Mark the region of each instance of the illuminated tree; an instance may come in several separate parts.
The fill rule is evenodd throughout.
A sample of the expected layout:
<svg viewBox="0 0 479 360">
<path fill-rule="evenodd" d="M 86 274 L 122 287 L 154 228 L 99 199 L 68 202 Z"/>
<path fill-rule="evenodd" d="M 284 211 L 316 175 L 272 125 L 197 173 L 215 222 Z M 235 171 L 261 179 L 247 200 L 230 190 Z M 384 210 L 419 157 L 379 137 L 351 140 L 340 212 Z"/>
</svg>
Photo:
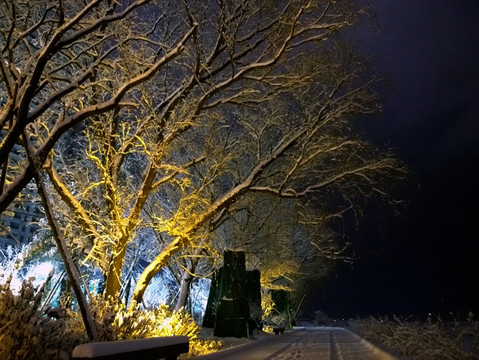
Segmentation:
<svg viewBox="0 0 479 360">
<path fill-rule="evenodd" d="M 43 1 L 7 2 L 1 5 L 3 58 L 0 64 L 1 86 L 6 96 L 0 119 L 3 131 L 0 146 L 0 158 L 3 170 L 0 209 L 5 209 L 37 172 L 49 174 L 44 188 L 51 186 L 69 209 L 62 219 L 62 235 L 102 269 L 106 279 L 105 296 L 118 296 L 128 249 L 145 241 L 143 234 L 157 233 L 158 245 L 143 259 L 149 261 L 136 283 L 132 305 L 139 303 L 152 277 L 181 256 L 199 256 L 209 242 L 208 236 L 242 197 L 265 193 L 281 198 L 298 199 L 320 194 L 325 199 L 331 191 L 343 194 L 380 188 L 379 183 L 399 169 L 392 158 L 374 151 L 369 145 L 354 137 L 349 130 L 351 117 L 377 111 L 377 99 L 372 88 L 375 78 L 364 79 L 365 64 L 335 41 L 335 34 L 345 27 L 352 25 L 363 12 L 348 1 L 188 1 L 157 4 L 152 1 L 92 1 L 85 3 L 71 0 L 54 3 Z M 18 151 L 25 161 L 14 163 L 8 158 L 16 143 L 28 151 Z"/>
<path fill-rule="evenodd" d="M 71 1 L 5 1 L 0 6 L 0 37 L 2 51 L 0 62 L 0 86 L 3 106 L 0 115 L 1 140 L 0 145 L 0 162 L 2 169 L 0 180 L 0 213 L 4 211 L 30 181 L 35 178 L 42 196 L 44 207 L 49 207 L 40 170 L 56 143 L 63 134 L 87 118 L 126 106 L 136 105 L 131 101 L 124 101 L 125 96 L 133 87 L 150 78 L 162 67 L 180 52 L 183 44 L 193 33 L 194 26 L 171 48 L 164 48 L 164 52 L 138 68 L 136 74 L 132 72 L 122 78 L 115 63 L 115 54 L 127 46 L 137 47 L 146 41 L 138 34 L 131 15 L 136 8 L 149 2 L 138 0 L 124 6 L 119 5 L 115 2 L 95 0 L 87 3 Z M 86 310 L 84 306 L 76 272 L 70 261 L 67 247 L 59 230 L 54 227 L 55 219 L 47 208 L 47 215 L 57 242 L 73 280 L 74 288 L 85 318 Z M 119 28 L 123 24 L 123 37 L 114 34 Z M 112 76 L 120 76 L 115 84 L 108 82 Z M 90 333 L 94 327 L 87 325 L 87 329 Z M 17 157 L 9 159 L 14 152 Z"/>
</svg>

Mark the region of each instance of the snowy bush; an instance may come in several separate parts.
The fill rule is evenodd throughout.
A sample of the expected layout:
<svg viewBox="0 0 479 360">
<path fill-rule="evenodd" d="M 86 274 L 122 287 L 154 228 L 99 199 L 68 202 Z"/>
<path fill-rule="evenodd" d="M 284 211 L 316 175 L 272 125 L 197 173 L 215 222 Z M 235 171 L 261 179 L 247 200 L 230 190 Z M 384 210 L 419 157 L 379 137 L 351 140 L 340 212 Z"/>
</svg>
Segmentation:
<svg viewBox="0 0 479 360">
<path fill-rule="evenodd" d="M 38 258 L 26 260 L 32 246 L 19 249 L 10 248 L 0 254 L 0 342 L 0 360 L 46 359 L 68 359 L 75 346 L 89 341 L 86 334 L 81 315 L 72 308 L 60 307 L 52 308 L 60 303 L 60 283 L 65 275 L 62 264 L 55 260 L 55 254 L 47 252 Z M 130 311 L 121 303 L 102 300 L 100 296 L 90 295 L 90 307 L 97 326 L 99 341 L 105 341 L 175 335 L 187 335 L 190 340 L 190 352 L 182 357 L 186 358 L 218 350 L 222 344 L 215 341 L 206 341 L 199 338 L 200 329 L 186 311 L 173 311 L 167 306 L 158 302 L 168 300 L 170 289 L 163 283 L 165 279 L 158 277 L 158 284 L 151 293 L 151 300 L 147 309 L 138 309 Z M 192 288 L 196 301 L 201 304 L 206 301 L 203 284 Z M 89 284 L 96 283 L 90 275 Z"/>
<path fill-rule="evenodd" d="M 11 277 L 0 288 L 0 352 L 0 359 L 4 360 L 51 359 L 68 359 L 73 349 L 77 345 L 88 341 L 80 315 L 68 309 L 42 307 L 43 299 L 46 295 L 46 288 L 50 278 L 39 288 L 33 286 L 33 278 L 23 281 L 18 293 L 11 291 Z M 215 341 L 206 341 L 199 338 L 200 329 L 195 323 L 189 314 L 183 311 L 172 311 L 165 305 L 161 305 L 157 308 L 152 310 L 137 310 L 129 311 L 121 304 L 115 304 L 91 296 L 90 304 L 97 326 L 100 341 L 145 338 L 159 336 L 182 335 L 188 336 L 190 340 L 190 352 L 184 358 L 195 356 L 218 350 L 222 344 Z"/>
<path fill-rule="evenodd" d="M 160 336 L 182 335 L 188 336 L 190 341 L 190 352 L 182 357 L 196 356 L 218 350 L 222 344 L 216 341 L 207 341 L 199 338 L 200 328 L 196 324 L 188 313 L 182 310 L 178 311 L 172 311 L 167 305 L 161 305 L 154 309 L 147 310 L 143 309 L 127 310 L 124 305 L 111 301 L 105 301 L 98 297 L 90 298 L 90 304 L 92 309 L 93 315 L 97 322 L 100 341 L 146 338 Z"/>
<path fill-rule="evenodd" d="M 73 313 L 67 310 L 51 309 L 49 306 L 42 308 L 42 299 L 45 295 L 45 290 L 50 278 L 48 278 L 40 288 L 35 287 L 32 279 L 24 280 L 17 294 L 11 290 L 11 276 L 4 284 L 0 285 L 0 331 L 0 359 L 7 360 L 40 359 L 68 359 L 71 352 L 76 345 L 87 341 L 82 323 Z"/>
</svg>

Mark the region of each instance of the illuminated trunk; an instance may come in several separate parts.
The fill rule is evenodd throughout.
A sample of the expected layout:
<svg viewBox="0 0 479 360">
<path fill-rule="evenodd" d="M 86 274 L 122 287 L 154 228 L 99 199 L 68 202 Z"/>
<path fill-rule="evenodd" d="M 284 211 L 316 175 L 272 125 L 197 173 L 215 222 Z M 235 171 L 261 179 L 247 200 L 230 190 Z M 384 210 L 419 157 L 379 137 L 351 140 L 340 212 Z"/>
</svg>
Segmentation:
<svg viewBox="0 0 479 360">
<path fill-rule="evenodd" d="M 105 290 L 104 295 L 105 299 L 112 296 L 115 300 L 118 296 L 120 291 L 121 285 L 122 268 L 123 266 L 127 243 L 124 239 L 121 239 L 123 245 L 115 247 L 114 253 L 107 272 Z"/>
<path fill-rule="evenodd" d="M 126 222 L 126 226 L 122 227 L 124 221 L 121 217 L 121 211 L 116 211 L 116 216 L 112 219 L 117 225 L 118 229 L 121 229 L 121 235 L 114 246 L 111 260 L 108 269 L 106 279 L 105 298 L 110 296 L 114 298 L 118 296 L 121 286 L 121 281 L 122 269 L 126 252 L 126 249 L 132 233 L 137 227 L 141 212 L 146 201 L 152 189 L 152 185 L 156 175 L 156 168 L 150 160 L 145 170 L 143 182 L 139 190 L 130 214 Z M 118 206 L 118 203 L 112 202 L 111 206 Z M 116 190 L 112 187 L 112 193 Z"/>
<path fill-rule="evenodd" d="M 184 240 L 178 236 L 169 244 L 166 247 L 144 270 L 140 276 L 135 287 L 132 297 L 132 301 L 130 302 L 129 309 L 133 309 L 136 305 L 141 303 L 144 293 L 147 287 L 151 280 L 162 268 L 166 266 L 172 257 L 183 248 L 184 244 Z"/>
</svg>

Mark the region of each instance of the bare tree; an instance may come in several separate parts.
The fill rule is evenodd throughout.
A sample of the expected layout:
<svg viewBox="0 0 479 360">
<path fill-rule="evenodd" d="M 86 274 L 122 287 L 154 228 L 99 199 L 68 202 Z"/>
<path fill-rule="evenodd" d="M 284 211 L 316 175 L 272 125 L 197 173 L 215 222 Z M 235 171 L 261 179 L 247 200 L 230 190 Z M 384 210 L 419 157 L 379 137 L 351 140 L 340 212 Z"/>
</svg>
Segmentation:
<svg viewBox="0 0 479 360">
<path fill-rule="evenodd" d="M 186 1 L 157 5 L 151 1 L 111 2 L 98 0 L 83 4 L 66 1 L 53 4 L 10 3 L 2 7 L 3 38 L 2 85 L 8 95 L 1 117 L 4 131 L 0 148 L 5 186 L 0 198 L 0 208 L 4 209 L 35 174 L 30 163 L 12 165 L 8 158 L 22 131 L 32 140 L 32 160 L 49 174 L 50 182 L 69 209 L 88 258 L 97 262 L 106 276 L 105 296 L 118 296 L 127 249 L 142 229 L 151 228 L 163 240 L 148 258 L 149 262 L 136 283 L 132 305 L 139 303 L 151 279 L 186 249 L 193 255 L 204 237 L 222 218 L 234 203 L 249 193 L 265 193 L 282 198 L 296 199 L 321 193 L 326 199 L 331 188 L 345 193 L 380 188 L 376 185 L 399 168 L 390 156 L 376 152 L 366 143 L 352 136 L 348 129 L 352 116 L 374 112 L 377 108 L 377 99 L 373 90 L 374 78 L 364 79 L 364 63 L 334 42 L 335 33 L 352 24 L 362 12 L 347 1 L 226 1 L 208 2 Z M 66 157 L 61 144 L 71 147 Z M 133 12 L 141 7 L 141 21 Z"/>
<path fill-rule="evenodd" d="M 375 191 L 384 194 L 376 182 L 394 174 L 401 174 L 402 170 L 392 158 L 381 154 L 360 139 L 348 137 L 344 131 L 349 119 L 350 111 L 355 112 L 361 107 L 368 109 L 366 101 L 370 100 L 367 86 L 343 92 L 342 88 L 339 97 L 325 91 L 318 107 L 308 107 L 307 112 L 299 108 L 297 114 L 293 115 L 288 109 L 290 102 L 283 104 L 273 103 L 271 107 L 263 102 L 261 107 L 253 110 L 254 114 L 247 111 L 237 115 L 235 125 L 240 129 L 238 137 L 228 145 L 229 157 L 226 163 L 219 168 L 206 160 L 200 163 L 215 174 L 210 177 L 201 176 L 201 179 L 215 179 L 215 191 L 208 190 L 207 195 L 198 197 L 206 201 L 181 223 L 176 220 L 164 222 L 175 231 L 170 231 L 171 241 L 145 270 L 138 281 L 133 298 L 138 301 L 149 280 L 160 269 L 181 249 L 195 240 L 195 234 L 212 220 L 223 214 L 222 210 L 230 208 L 233 203 L 250 192 L 267 193 L 283 198 L 299 198 L 321 193 L 325 199 L 332 190 L 345 193 Z M 347 76 L 336 80 L 343 85 L 348 81 Z M 332 98 L 334 103 L 332 107 L 326 105 Z M 194 193 L 196 197 L 199 189 L 195 188 Z M 217 172 L 222 174 L 219 178 Z"/>
<path fill-rule="evenodd" d="M 319 279 L 329 276 L 332 260 L 340 259 L 339 253 L 342 246 L 333 230 L 327 228 L 328 223 L 319 224 L 315 223 L 313 227 L 318 227 L 318 236 L 311 236 L 308 224 L 303 224 L 300 210 L 304 211 L 302 206 L 298 207 L 300 199 L 286 199 L 269 194 L 261 194 L 253 193 L 240 200 L 228 211 L 231 215 L 214 234 L 215 239 L 213 242 L 220 252 L 232 248 L 241 249 L 246 252 L 247 264 L 248 269 L 259 269 L 261 273 L 261 283 L 265 288 L 290 290 L 294 288 L 299 278 L 304 277 L 310 280 L 315 277 Z M 311 209 L 311 212 L 319 213 L 318 209 Z"/>
<path fill-rule="evenodd" d="M 196 28 L 195 24 L 182 29 L 183 34 L 167 43 L 159 44 L 147 52 L 149 40 L 144 35 L 145 29 L 135 21 L 134 10 L 152 1 L 138 0 L 119 5 L 116 1 L 96 0 L 87 2 L 79 1 L 28 1 L 4 1 L 0 6 L 0 38 L 1 43 L 0 76 L 3 95 L 0 122 L 2 133 L 0 145 L 0 161 L 2 168 L 0 203 L 0 212 L 4 211 L 7 207 L 32 178 L 34 171 L 31 164 L 26 161 L 20 164 L 9 161 L 11 152 L 24 153 L 20 148 L 25 146 L 20 137 L 24 131 L 30 139 L 35 151 L 32 155 L 34 161 L 41 166 L 61 136 L 76 125 L 91 117 L 127 106 L 138 106 L 130 90 L 152 77 L 183 50 L 184 44 L 192 35 Z M 125 64 L 119 55 L 125 48 L 141 50 L 134 65 L 124 68 Z"/>
</svg>

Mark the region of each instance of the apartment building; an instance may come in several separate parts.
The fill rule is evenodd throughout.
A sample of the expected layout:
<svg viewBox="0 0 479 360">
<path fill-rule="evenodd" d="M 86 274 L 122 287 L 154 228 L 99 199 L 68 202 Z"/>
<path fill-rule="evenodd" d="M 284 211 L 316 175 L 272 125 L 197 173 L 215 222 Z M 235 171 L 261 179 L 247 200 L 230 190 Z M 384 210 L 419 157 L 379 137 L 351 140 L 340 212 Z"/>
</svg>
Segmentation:
<svg viewBox="0 0 479 360">
<path fill-rule="evenodd" d="M 31 190 L 26 190 L 27 194 L 24 196 L 25 200 L 14 205 L 2 214 L 0 221 L 0 249 L 5 250 L 9 246 L 19 246 L 22 244 L 27 244 L 32 241 L 34 233 L 39 229 L 38 221 L 43 216 L 37 204 L 30 200 Z"/>
<path fill-rule="evenodd" d="M 28 244 L 33 238 L 34 233 L 39 229 L 38 221 L 42 216 L 41 209 L 35 201 L 36 197 L 36 188 L 28 186 L 23 190 L 19 199 L 0 216 L 0 249 L 5 250 L 9 246 L 19 246 L 22 244 Z M 15 145 L 9 155 L 9 161 L 18 163 L 22 162 L 21 146 Z M 5 134 L 2 130 L 0 138 Z"/>
</svg>

